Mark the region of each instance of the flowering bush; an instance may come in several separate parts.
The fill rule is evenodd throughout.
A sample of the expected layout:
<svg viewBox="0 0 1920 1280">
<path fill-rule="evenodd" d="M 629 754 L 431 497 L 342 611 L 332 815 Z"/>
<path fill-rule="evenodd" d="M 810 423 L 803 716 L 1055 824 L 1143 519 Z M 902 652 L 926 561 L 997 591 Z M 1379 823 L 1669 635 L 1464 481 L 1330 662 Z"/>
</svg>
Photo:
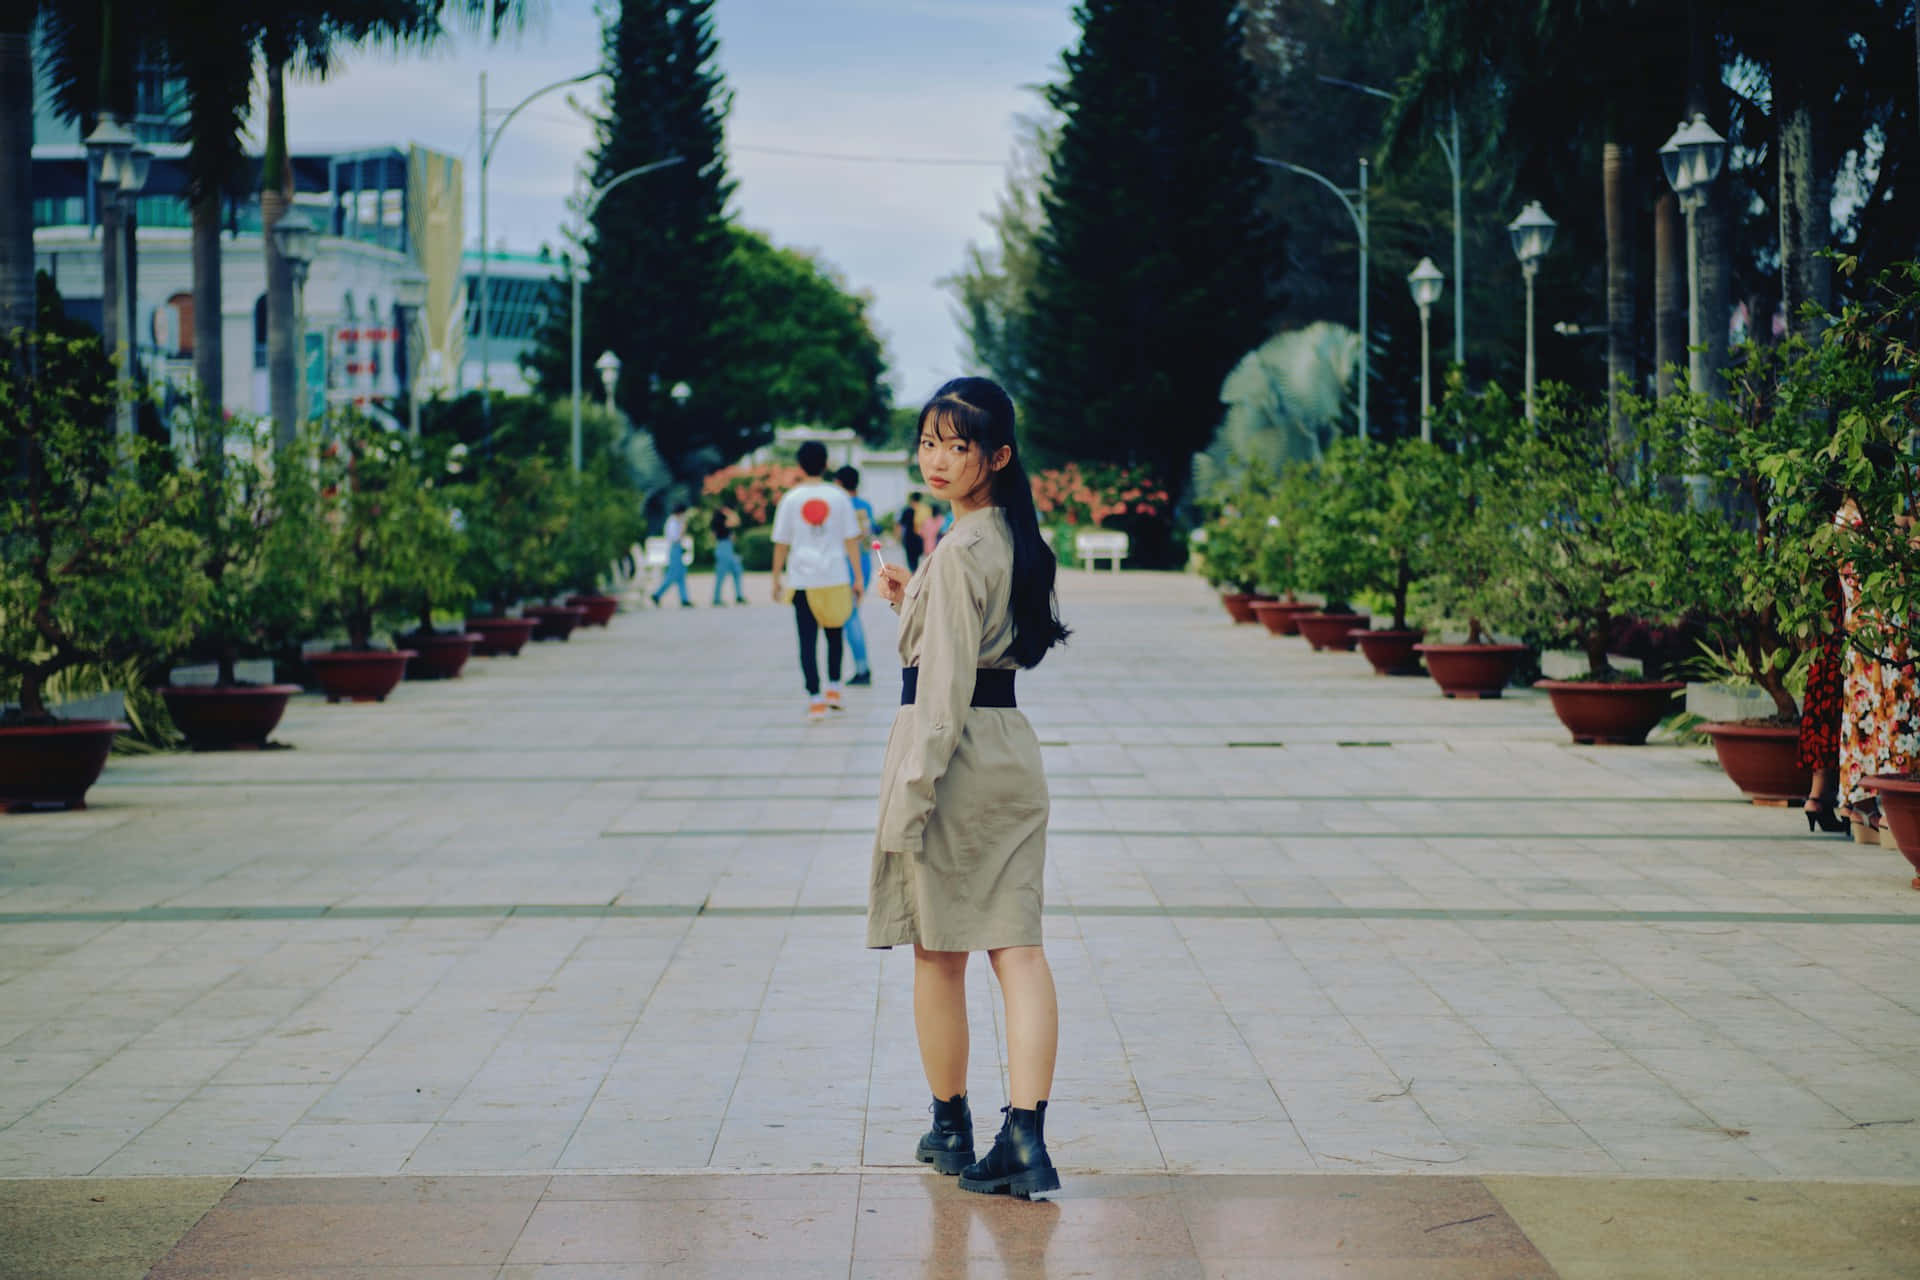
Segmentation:
<svg viewBox="0 0 1920 1280">
<path fill-rule="evenodd" d="M 787 491 L 809 480 L 797 465 L 776 463 L 753 466 L 731 466 L 709 474 L 703 483 L 703 508 L 710 510 L 719 506 L 729 506 L 739 514 L 743 526 L 752 527 L 771 523 L 778 501 Z"/>
<path fill-rule="evenodd" d="M 1043 523 L 1061 523 L 1073 527 L 1099 527 L 1116 516 L 1133 516 L 1162 521 L 1171 513 L 1169 494 L 1145 469 L 1069 463 L 1062 467 L 1041 471 L 1031 477 L 1036 508 Z"/>
</svg>

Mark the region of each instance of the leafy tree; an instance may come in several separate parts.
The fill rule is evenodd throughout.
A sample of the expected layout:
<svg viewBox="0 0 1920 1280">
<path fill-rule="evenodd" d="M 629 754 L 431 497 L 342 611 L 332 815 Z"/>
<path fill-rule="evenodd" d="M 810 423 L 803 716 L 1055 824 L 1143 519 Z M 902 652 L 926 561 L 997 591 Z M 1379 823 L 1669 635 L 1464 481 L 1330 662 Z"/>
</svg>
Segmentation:
<svg viewBox="0 0 1920 1280">
<path fill-rule="evenodd" d="M 1044 214 L 1041 201 L 1050 158 L 1057 140 L 1057 121 L 1024 116 L 1005 190 L 987 220 L 993 239 L 986 248 L 970 243 L 961 270 L 941 282 L 958 304 L 958 317 L 968 343 L 968 366 L 998 381 L 1018 404 L 1025 404 L 1034 381 L 1030 333 L 1032 299 Z"/>
<path fill-rule="evenodd" d="M 600 201 L 585 243 L 582 328 L 585 351 L 612 350 L 623 362 L 616 400 L 635 422 L 650 431 L 667 460 L 683 478 L 737 457 L 762 421 L 736 419 L 731 403 L 707 390 L 724 379 L 731 354 L 721 336 L 727 300 L 728 259 L 737 245 L 726 226 L 726 207 L 733 188 L 724 153 L 724 122 L 731 101 L 717 64 L 717 43 L 712 30 L 713 0 L 621 0 L 602 33 L 604 64 L 611 76 L 588 176 L 597 189 L 630 170 L 678 155 L 681 163 L 623 184 Z M 569 385 L 569 314 L 558 306 L 529 365 L 536 382 L 550 394 Z M 675 406 L 668 393 L 680 381 L 695 389 L 685 406 Z"/>
<path fill-rule="evenodd" d="M 564 480 L 559 469 L 538 455 L 526 457 L 496 459 L 476 481 L 459 495 L 467 539 L 461 572 L 488 613 L 505 614 L 523 602 L 539 601 L 562 585 L 561 548 L 568 522 Z"/>
<path fill-rule="evenodd" d="M 1150 466 L 1174 495 L 1185 491 L 1191 455 L 1207 446 L 1220 419 L 1219 387 L 1236 361 L 1267 334 L 1281 241 L 1257 206 L 1267 178 L 1254 159 L 1251 74 L 1240 54 L 1238 6 L 1230 0 L 1193 0 L 1173 6 L 1132 0 L 1088 0 L 1077 9 L 1081 39 L 1065 56 L 1068 78 L 1047 91 L 1062 126 L 1042 200 L 1047 222 L 1039 241 L 1029 330 L 1035 379 L 1026 406 L 1026 437 L 1041 463 L 1073 459 Z"/>
</svg>

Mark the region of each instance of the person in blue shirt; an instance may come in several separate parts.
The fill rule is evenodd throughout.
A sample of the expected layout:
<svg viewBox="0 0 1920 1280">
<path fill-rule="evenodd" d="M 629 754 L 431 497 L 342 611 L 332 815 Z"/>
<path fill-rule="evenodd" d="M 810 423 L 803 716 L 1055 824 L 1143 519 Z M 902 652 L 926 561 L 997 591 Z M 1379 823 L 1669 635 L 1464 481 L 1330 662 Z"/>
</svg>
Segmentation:
<svg viewBox="0 0 1920 1280">
<path fill-rule="evenodd" d="M 878 527 L 875 509 L 870 502 L 858 495 L 860 476 L 857 469 L 849 465 L 841 467 L 835 474 L 836 483 L 848 494 L 860 526 L 859 586 L 863 592 L 870 586 L 872 577 L 872 557 L 869 545 L 875 536 Z M 857 603 L 845 629 L 846 639 L 855 663 L 855 672 L 849 680 L 849 685 L 870 685 L 872 681 L 863 623 Z"/>
</svg>

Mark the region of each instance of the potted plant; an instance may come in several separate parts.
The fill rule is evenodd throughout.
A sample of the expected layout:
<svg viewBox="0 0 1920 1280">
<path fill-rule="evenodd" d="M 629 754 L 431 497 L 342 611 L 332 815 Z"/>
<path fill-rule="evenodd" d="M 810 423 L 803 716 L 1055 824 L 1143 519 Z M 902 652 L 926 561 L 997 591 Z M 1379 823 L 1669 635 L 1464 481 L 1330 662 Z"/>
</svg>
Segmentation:
<svg viewBox="0 0 1920 1280">
<path fill-rule="evenodd" d="M 209 588 L 196 567 L 199 547 L 187 526 L 192 487 L 159 450 L 115 434 L 113 393 L 47 372 L 84 356 L 89 343 L 15 333 L 0 356 L 0 454 L 11 474 L 0 479 L 0 683 L 18 705 L 0 709 L 0 812 L 47 805 L 81 809 L 122 724 L 109 720 L 60 720 L 51 711 L 46 693 L 50 681 L 82 664 L 103 664 L 172 651 L 194 631 Z"/>
<path fill-rule="evenodd" d="M 345 643 L 329 650 L 305 656 L 329 701 L 383 701 L 399 683 L 416 650 L 377 648 L 373 636 L 389 622 L 406 618 L 422 596 L 437 584 L 436 541 L 443 541 L 450 516 L 415 464 L 405 438 L 352 414 L 320 427 L 317 442 L 321 532 L 316 545 L 326 579 L 319 599 L 321 619 L 345 632 Z"/>
<path fill-rule="evenodd" d="M 1319 610 L 1300 614 L 1296 620 L 1299 631 L 1315 651 L 1352 651 L 1356 646 L 1355 631 L 1369 628 L 1371 619 L 1351 604 L 1364 589 L 1387 576 L 1385 558 L 1379 544 L 1362 536 L 1363 512 L 1367 504 L 1361 474 L 1368 468 L 1368 453 L 1380 447 L 1354 437 L 1337 441 L 1312 471 L 1314 503 L 1302 523 L 1294 555 L 1298 585 L 1324 598 Z"/>
<path fill-rule="evenodd" d="M 1420 660 L 1415 650 L 1425 631 L 1409 624 L 1409 600 L 1415 588 L 1445 560 L 1448 534 L 1455 522 L 1460 489 L 1453 455 L 1430 443 L 1411 438 L 1353 450 L 1345 441 L 1340 447 L 1344 482 L 1327 496 L 1338 520 L 1366 553 L 1359 558 L 1367 573 L 1362 589 L 1367 598 L 1385 603 L 1392 617 L 1388 628 L 1355 630 L 1353 637 L 1378 675 L 1420 674 Z"/>
<path fill-rule="evenodd" d="M 1299 551 L 1302 534 L 1313 513 L 1319 497 L 1316 465 L 1300 462 L 1286 467 L 1271 488 L 1255 554 L 1255 576 L 1260 585 L 1275 596 L 1256 600 L 1251 606 L 1256 618 L 1274 635 L 1299 635 L 1299 617 L 1319 611 L 1320 606 L 1297 598 L 1301 581 Z"/>
<path fill-rule="evenodd" d="M 463 494 L 453 486 L 428 485 L 427 478 L 436 468 L 415 448 L 410 468 L 433 499 L 415 517 L 411 583 L 403 590 L 403 607 L 415 620 L 413 630 L 394 634 L 395 647 L 415 652 L 405 669 L 406 679 L 457 679 L 482 637 L 462 624 L 446 631 L 436 624 L 436 614 L 448 612 L 463 618 L 462 612 L 475 593 L 461 570 L 467 540 L 456 504 Z"/>
<path fill-rule="evenodd" d="M 1500 699 L 1520 664 L 1532 653 L 1530 644 L 1498 642 L 1487 623 L 1508 595 L 1502 569 L 1506 528 L 1488 509 L 1487 497 L 1518 481 L 1507 472 L 1508 449 L 1522 421 L 1521 409 L 1495 384 L 1470 392 L 1458 370 L 1449 376 L 1447 392 L 1434 417 L 1434 430 L 1452 452 L 1451 477 L 1456 488 L 1443 510 L 1437 537 L 1442 548 L 1429 573 L 1414 584 L 1413 597 L 1427 617 L 1447 620 L 1462 642 L 1425 641 L 1414 646 L 1444 697 L 1456 699 Z"/>
<path fill-rule="evenodd" d="M 590 470 L 577 477 L 568 495 L 569 516 L 555 552 L 564 584 L 573 588 L 564 598 L 565 605 L 583 609 L 582 625 L 607 627 L 618 608 L 618 599 L 600 589 L 603 579 L 609 575 L 616 560 L 644 537 L 644 495 L 618 485 L 604 475 Z"/>
<path fill-rule="evenodd" d="M 243 682 L 235 675 L 239 658 L 270 655 L 298 645 L 313 621 L 313 601 L 320 587 L 319 563 L 313 553 L 317 492 L 303 457 L 293 450 L 262 463 L 272 435 L 256 422 L 229 423 L 197 412 L 189 421 L 189 435 L 199 467 L 191 523 L 200 547 L 199 568 L 207 585 L 207 607 L 184 656 L 215 665 L 215 680 L 209 685 L 169 685 L 161 690 L 170 717 L 195 751 L 262 747 L 283 716 L 290 697 L 301 692 L 299 685 Z"/>
<path fill-rule="evenodd" d="M 467 544 L 460 573 L 476 592 L 476 611 L 469 612 L 466 629 L 482 636 L 474 651 L 483 656 L 516 655 L 532 635 L 539 621 L 522 610 L 522 602 L 537 600 L 555 575 L 555 550 L 565 526 L 565 512 L 559 500 L 560 478 L 552 465 L 540 456 L 496 458 L 461 496 Z"/>
<path fill-rule="evenodd" d="M 1794 337 L 1771 348 L 1746 347 L 1729 376 L 1726 399 L 1714 402 L 1695 394 L 1671 396 L 1659 413 L 1671 429 L 1687 433 L 1690 454 L 1713 494 L 1736 499 L 1731 518 L 1716 511 L 1700 513 L 1690 539 L 1689 573 L 1652 584 L 1670 591 L 1663 605 L 1672 613 L 1690 612 L 1706 625 L 1704 664 L 1721 682 L 1763 689 L 1774 707 L 1771 716 L 1702 724 L 1729 779 L 1757 802 L 1805 801 L 1813 778 L 1799 761 L 1799 690 L 1817 652 L 1832 632 L 1838 579 L 1831 555 L 1819 548 L 1831 527 L 1840 496 L 1821 453 L 1833 437 L 1824 354 Z"/>
<path fill-rule="evenodd" d="M 1264 526 L 1265 507 L 1272 489 L 1272 473 L 1262 464 L 1256 461 L 1241 468 L 1231 485 L 1225 486 L 1210 504 L 1210 517 L 1195 537 L 1202 547 L 1204 576 L 1221 594 L 1222 605 L 1236 624 L 1257 622 L 1252 605 L 1263 597 L 1258 588 L 1257 553 Z"/>
<path fill-rule="evenodd" d="M 1617 672 L 1609 663 L 1609 641 L 1620 618 L 1672 621 L 1671 583 L 1687 579 L 1697 521 L 1669 481 L 1683 471 L 1684 454 L 1670 433 L 1649 429 L 1649 405 L 1620 390 L 1622 431 L 1614 431 L 1605 405 L 1574 404 L 1562 391 L 1541 396 L 1538 428 L 1511 447 L 1511 473 L 1525 481 L 1501 487 L 1486 503 L 1496 526 L 1507 591 L 1496 609 L 1516 630 L 1537 636 L 1546 644 L 1580 650 L 1588 667 L 1580 679 L 1538 681 L 1576 743 L 1641 744 L 1666 712 L 1682 681 L 1640 679 Z"/>
</svg>

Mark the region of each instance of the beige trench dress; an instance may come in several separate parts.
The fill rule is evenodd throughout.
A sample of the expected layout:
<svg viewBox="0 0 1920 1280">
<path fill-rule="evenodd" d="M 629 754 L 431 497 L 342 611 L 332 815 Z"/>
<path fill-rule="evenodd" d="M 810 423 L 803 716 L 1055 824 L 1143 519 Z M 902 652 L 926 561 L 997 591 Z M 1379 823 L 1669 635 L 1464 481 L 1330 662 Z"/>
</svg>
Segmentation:
<svg viewBox="0 0 1920 1280">
<path fill-rule="evenodd" d="M 1013 558 L 1012 538 L 998 507 L 961 516 L 912 578 L 900 606 L 899 649 L 903 664 L 919 667 L 916 704 L 899 708 L 887 743 L 870 885 L 868 947 L 916 944 L 936 951 L 972 951 L 1041 944 L 1045 839 L 1050 803 L 1037 736 L 1020 710 L 971 707 L 976 669 L 1017 667 L 1007 652 L 1014 633 L 1009 605 Z"/>
</svg>

